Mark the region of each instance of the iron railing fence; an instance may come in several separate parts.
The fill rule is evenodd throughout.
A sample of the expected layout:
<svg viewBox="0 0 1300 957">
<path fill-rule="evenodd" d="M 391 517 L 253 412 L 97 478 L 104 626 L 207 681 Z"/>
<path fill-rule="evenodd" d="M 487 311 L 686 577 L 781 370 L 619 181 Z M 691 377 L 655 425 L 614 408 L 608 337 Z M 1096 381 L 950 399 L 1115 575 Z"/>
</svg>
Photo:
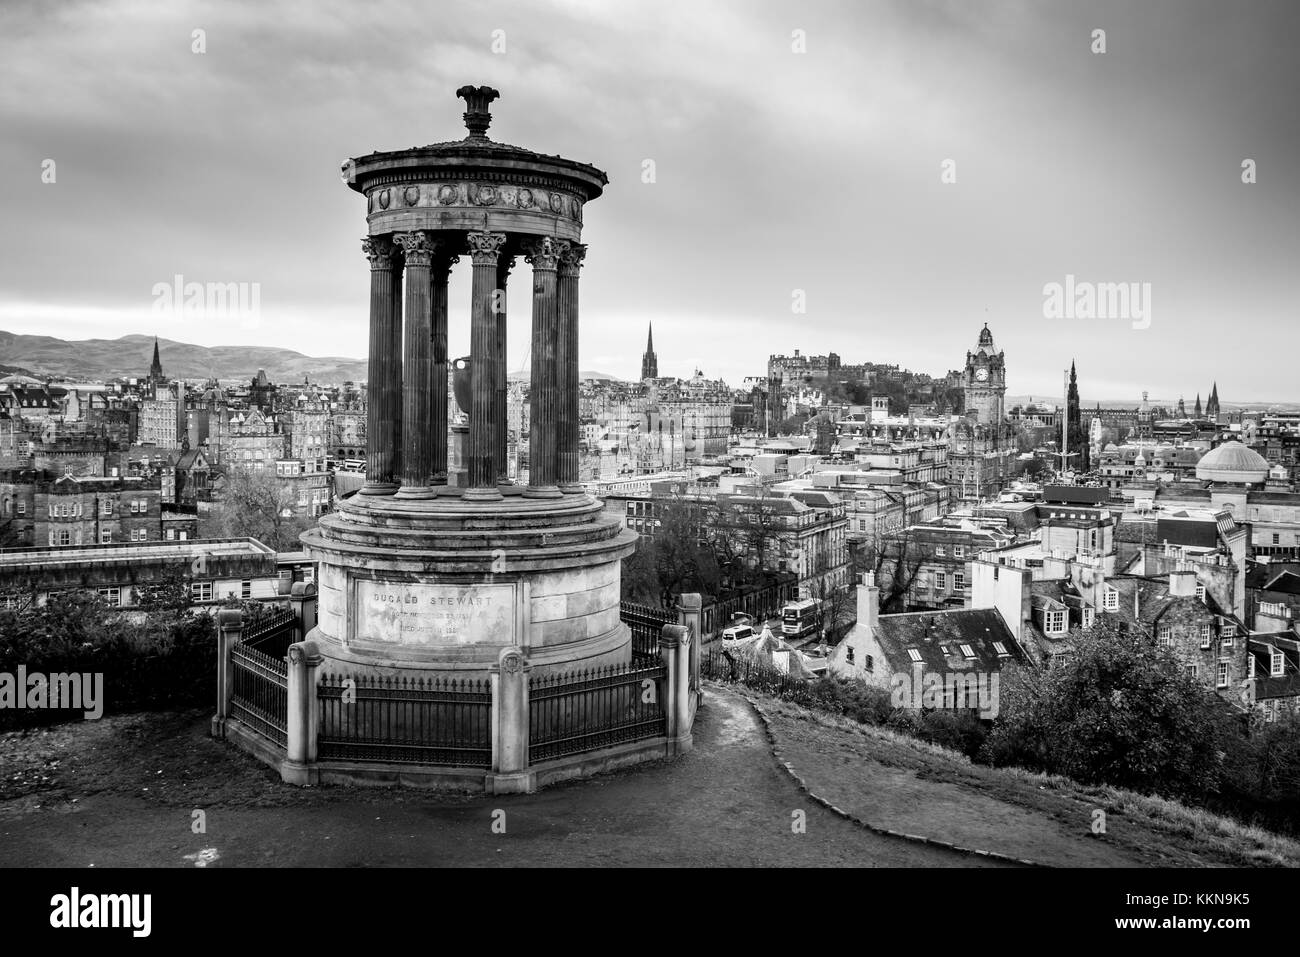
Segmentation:
<svg viewBox="0 0 1300 957">
<path fill-rule="evenodd" d="M 676 616 L 671 612 L 631 602 L 620 602 L 620 619 L 630 627 L 632 635 L 632 655 L 637 659 L 659 658 L 659 639 L 663 624 L 676 624 Z"/>
<path fill-rule="evenodd" d="M 291 608 L 283 608 L 257 619 L 243 628 L 240 637 L 241 643 L 274 658 L 279 659 L 287 655 L 289 646 L 293 641 L 297 626 L 297 619 Z"/>
<path fill-rule="evenodd" d="M 377 761 L 441 766 L 490 767 L 492 762 L 491 723 L 492 696 L 489 681 L 435 677 L 427 679 L 394 678 L 390 676 L 329 674 L 322 676 L 317 686 L 320 715 L 318 754 L 321 760 Z"/>
<path fill-rule="evenodd" d="M 765 663 L 749 656 L 734 654 L 724 649 L 713 647 L 702 652 L 700 670 L 702 678 L 744 685 L 755 690 L 797 702 L 810 702 L 813 697 L 807 680 L 785 674 Z"/>
<path fill-rule="evenodd" d="M 561 673 L 529 679 L 529 764 L 563 756 L 596 750 L 618 744 L 666 735 L 666 718 L 662 703 L 666 695 L 667 665 L 635 661 L 625 665 L 617 665 L 571 673 Z"/>
<path fill-rule="evenodd" d="M 283 658 L 277 659 L 259 650 L 240 643 L 234 643 L 231 648 L 231 715 L 253 731 L 283 748 L 287 748 L 287 663 Z"/>
</svg>

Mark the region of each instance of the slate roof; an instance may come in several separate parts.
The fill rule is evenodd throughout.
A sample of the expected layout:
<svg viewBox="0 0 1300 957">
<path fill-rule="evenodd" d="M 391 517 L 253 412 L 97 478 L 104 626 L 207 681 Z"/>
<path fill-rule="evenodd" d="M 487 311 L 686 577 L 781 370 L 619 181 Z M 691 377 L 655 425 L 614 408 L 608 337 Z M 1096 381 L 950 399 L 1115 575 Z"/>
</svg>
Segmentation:
<svg viewBox="0 0 1300 957">
<path fill-rule="evenodd" d="M 955 609 L 879 616 L 874 637 L 887 660 L 888 667 L 894 672 L 911 673 L 916 663 L 908 652 L 912 648 L 919 652 L 924 671 L 942 674 L 1000 670 L 1005 661 L 1026 662 L 1030 660 L 1017 642 L 997 609 Z M 967 657 L 960 648 L 962 644 L 970 645 L 975 657 Z M 1002 643 L 1008 655 L 1000 655 L 993 645 L 994 641 Z"/>
<path fill-rule="evenodd" d="M 1300 696 L 1300 642 L 1293 631 L 1275 634 L 1251 636 L 1248 641 L 1248 653 L 1255 658 L 1256 700 L 1283 698 Z M 1271 652 L 1275 648 L 1284 654 L 1284 675 L 1275 677 L 1271 675 Z"/>
</svg>

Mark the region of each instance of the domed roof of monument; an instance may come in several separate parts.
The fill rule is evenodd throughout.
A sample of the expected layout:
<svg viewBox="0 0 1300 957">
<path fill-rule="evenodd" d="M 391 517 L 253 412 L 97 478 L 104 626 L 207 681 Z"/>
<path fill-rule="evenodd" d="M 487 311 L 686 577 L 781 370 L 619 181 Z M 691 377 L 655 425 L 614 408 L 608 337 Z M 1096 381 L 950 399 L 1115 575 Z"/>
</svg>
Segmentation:
<svg viewBox="0 0 1300 957">
<path fill-rule="evenodd" d="M 348 160 L 341 168 L 349 186 L 362 193 L 372 181 L 383 174 L 440 171 L 445 174 L 453 170 L 472 174 L 477 171 L 492 170 L 503 172 L 548 174 L 568 180 L 571 187 L 580 189 L 588 200 L 599 196 L 608 182 L 607 174 L 595 167 L 554 154 L 547 154 L 489 139 L 487 133 L 491 120 L 490 103 L 501 95 L 490 87 L 462 86 L 455 94 L 467 101 L 463 119 L 469 134 L 464 138 L 392 151 L 378 151 Z"/>
<path fill-rule="evenodd" d="M 1222 444 L 1201 458 L 1196 467 L 1197 478 L 1201 480 L 1240 483 L 1255 483 L 1264 481 L 1268 475 L 1269 463 L 1264 457 L 1237 441 L 1233 440 Z"/>
</svg>

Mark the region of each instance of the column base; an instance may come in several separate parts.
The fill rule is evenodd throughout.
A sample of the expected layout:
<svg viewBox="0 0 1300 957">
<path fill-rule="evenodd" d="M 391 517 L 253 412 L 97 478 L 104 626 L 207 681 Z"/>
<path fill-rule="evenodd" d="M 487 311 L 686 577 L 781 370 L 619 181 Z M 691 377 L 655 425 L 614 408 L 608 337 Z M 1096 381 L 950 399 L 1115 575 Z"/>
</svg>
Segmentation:
<svg viewBox="0 0 1300 957">
<path fill-rule="evenodd" d="M 398 491 L 399 485 L 394 482 L 367 482 L 358 493 L 364 495 L 393 495 Z"/>
<path fill-rule="evenodd" d="M 517 485 L 512 482 L 504 482 L 498 485 L 498 490 L 505 496 L 518 496 L 523 493 L 524 487 Z"/>
<path fill-rule="evenodd" d="M 432 486 L 422 486 L 402 485 L 395 494 L 395 497 L 399 499 L 428 499 L 435 498 L 439 492 Z"/>
<path fill-rule="evenodd" d="M 584 494 L 586 490 L 583 485 L 576 483 L 562 483 L 558 486 L 563 494 Z"/>
<path fill-rule="evenodd" d="M 553 485 L 543 486 L 534 486 L 530 485 L 522 493 L 525 498 L 561 498 L 563 494 L 558 487 Z"/>
<path fill-rule="evenodd" d="M 503 497 L 499 489 L 493 488 L 471 487 L 464 490 L 462 499 L 466 501 L 500 501 Z"/>
</svg>

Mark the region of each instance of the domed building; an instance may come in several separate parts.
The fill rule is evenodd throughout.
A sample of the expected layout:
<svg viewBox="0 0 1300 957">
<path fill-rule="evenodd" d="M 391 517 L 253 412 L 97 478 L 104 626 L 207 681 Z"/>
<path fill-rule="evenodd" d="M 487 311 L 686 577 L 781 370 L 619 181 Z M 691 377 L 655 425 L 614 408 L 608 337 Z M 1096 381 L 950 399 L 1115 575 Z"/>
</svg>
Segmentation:
<svg viewBox="0 0 1300 957">
<path fill-rule="evenodd" d="M 1241 485 L 1256 485 L 1266 481 L 1270 466 L 1267 460 L 1256 452 L 1234 440 L 1223 443 L 1202 457 L 1196 467 L 1197 480 Z"/>
</svg>

